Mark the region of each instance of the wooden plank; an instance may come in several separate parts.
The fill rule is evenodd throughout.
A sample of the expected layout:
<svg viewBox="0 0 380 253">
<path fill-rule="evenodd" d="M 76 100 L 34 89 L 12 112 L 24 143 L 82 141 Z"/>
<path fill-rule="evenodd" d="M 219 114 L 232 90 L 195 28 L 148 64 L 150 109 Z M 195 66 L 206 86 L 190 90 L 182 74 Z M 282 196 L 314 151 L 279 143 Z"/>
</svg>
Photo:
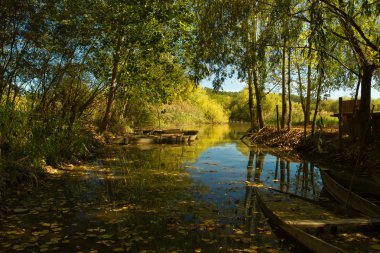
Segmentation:
<svg viewBox="0 0 380 253">
<path fill-rule="evenodd" d="M 343 219 L 345 218 L 341 219 L 323 220 L 287 220 L 283 221 L 287 224 L 292 225 L 299 227 L 308 227 L 312 228 L 328 226 L 335 226 L 348 225 L 363 226 L 367 226 L 371 225 L 380 224 L 380 219 L 376 219 L 356 218 Z"/>
<path fill-rule="evenodd" d="M 268 207 L 262 197 L 259 189 L 255 187 L 254 190 L 256 194 L 256 197 L 260 206 L 265 216 L 273 223 L 281 229 L 286 233 L 297 241 L 312 252 L 321 253 L 345 253 L 346 251 L 331 244 L 317 237 L 310 234 L 295 226 L 286 223 L 277 215 L 270 209 Z"/>
</svg>

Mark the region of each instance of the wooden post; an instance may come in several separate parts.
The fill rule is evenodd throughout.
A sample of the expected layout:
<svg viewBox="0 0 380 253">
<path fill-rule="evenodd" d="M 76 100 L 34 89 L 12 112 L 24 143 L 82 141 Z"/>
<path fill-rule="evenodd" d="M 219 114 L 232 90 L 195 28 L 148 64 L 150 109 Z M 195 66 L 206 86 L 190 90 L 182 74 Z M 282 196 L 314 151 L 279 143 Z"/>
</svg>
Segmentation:
<svg viewBox="0 0 380 253">
<path fill-rule="evenodd" d="M 276 109 L 277 123 L 277 131 L 278 133 L 280 128 L 279 121 L 279 110 L 278 105 L 276 105 Z"/>
<path fill-rule="evenodd" d="M 338 115 L 339 123 L 339 143 L 342 148 L 342 122 L 343 121 L 342 114 L 343 114 L 342 111 L 342 97 L 339 97 L 339 117 Z"/>
</svg>

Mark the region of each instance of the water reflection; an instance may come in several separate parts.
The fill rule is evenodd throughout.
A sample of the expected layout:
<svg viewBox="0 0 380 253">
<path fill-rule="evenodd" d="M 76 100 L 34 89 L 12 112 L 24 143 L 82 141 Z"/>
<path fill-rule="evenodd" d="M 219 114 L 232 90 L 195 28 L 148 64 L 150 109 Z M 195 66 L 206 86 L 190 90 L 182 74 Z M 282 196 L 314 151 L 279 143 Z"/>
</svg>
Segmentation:
<svg viewBox="0 0 380 253">
<path fill-rule="evenodd" d="M 283 158 L 272 154 L 270 149 L 261 148 L 255 147 L 256 148 L 251 148 L 248 159 L 247 172 L 247 181 L 258 184 L 262 184 L 267 187 L 271 187 L 280 191 L 297 195 L 307 198 L 314 199 L 318 198 L 323 185 L 320 177 L 319 170 L 312 164 L 306 161 L 289 160 L 289 158 Z"/>
</svg>

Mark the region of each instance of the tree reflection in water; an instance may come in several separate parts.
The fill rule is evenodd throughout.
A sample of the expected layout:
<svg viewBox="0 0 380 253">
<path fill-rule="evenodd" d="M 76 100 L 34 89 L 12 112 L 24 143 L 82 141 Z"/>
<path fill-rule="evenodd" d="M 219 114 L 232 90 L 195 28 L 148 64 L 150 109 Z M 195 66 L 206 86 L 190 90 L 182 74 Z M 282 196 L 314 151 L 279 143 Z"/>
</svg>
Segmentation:
<svg viewBox="0 0 380 253">
<path fill-rule="evenodd" d="M 315 199 L 317 198 L 322 187 L 322 183 L 320 178 L 319 171 L 315 166 L 315 165 L 306 161 L 300 161 L 296 159 L 292 160 L 287 157 L 283 157 L 271 154 L 269 149 L 255 147 L 250 150 L 247 167 L 247 182 L 257 185 L 263 184 L 264 187 L 271 187 L 283 192 L 292 193 L 306 198 Z M 251 190 L 249 184 L 247 184 L 245 205 L 247 205 Z"/>
</svg>

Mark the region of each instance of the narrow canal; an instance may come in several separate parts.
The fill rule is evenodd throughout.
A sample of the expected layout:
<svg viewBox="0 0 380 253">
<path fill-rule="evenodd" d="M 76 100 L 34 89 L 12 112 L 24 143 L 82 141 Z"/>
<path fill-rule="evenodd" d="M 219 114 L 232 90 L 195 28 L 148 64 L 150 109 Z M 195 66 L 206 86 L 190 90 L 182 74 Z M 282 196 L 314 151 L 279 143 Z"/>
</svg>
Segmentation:
<svg viewBox="0 0 380 253">
<path fill-rule="evenodd" d="M 309 163 L 276 156 L 267 149 L 258 147 L 249 148 L 239 139 L 247 129 L 249 125 L 223 125 L 205 127 L 201 129 L 198 140 L 190 145 L 160 145 L 118 146 L 108 147 L 100 152 L 93 163 L 76 166 L 65 166 L 59 170 L 53 170 L 47 182 L 38 182 L 38 187 L 30 194 L 22 198 L 16 196 L 7 203 L 14 213 L 1 220 L 0 229 L 0 252 L 200 252 L 288 252 L 293 246 L 275 235 L 257 205 L 251 186 L 265 185 L 313 199 L 317 197 L 322 187 L 318 169 Z"/>
</svg>

